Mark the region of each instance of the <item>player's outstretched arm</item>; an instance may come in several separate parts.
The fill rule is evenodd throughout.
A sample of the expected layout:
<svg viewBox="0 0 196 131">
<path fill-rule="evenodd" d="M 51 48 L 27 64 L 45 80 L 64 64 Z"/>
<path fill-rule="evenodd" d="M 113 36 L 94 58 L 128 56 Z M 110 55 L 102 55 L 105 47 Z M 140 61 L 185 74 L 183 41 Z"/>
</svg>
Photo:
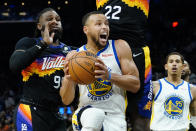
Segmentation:
<svg viewBox="0 0 196 131">
<path fill-rule="evenodd" d="M 64 68 L 64 74 L 65 74 L 62 80 L 62 87 L 60 89 L 60 94 L 62 101 L 65 105 L 67 105 L 72 104 L 70 103 L 74 100 L 75 94 L 75 90 L 76 84 L 71 78 L 68 72 L 69 68 L 68 70 L 69 58 L 73 55 L 75 51 L 73 51 L 66 56 L 66 60 Z"/>
<path fill-rule="evenodd" d="M 122 74 L 123 75 L 113 74 L 112 72 L 111 78 L 111 82 L 112 82 L 117 85 L 121 88 L 126 89 L 124 90 L 130 91 L 134 93 L 135 93 L 139 90 L 140 86 L 139 73 L 137 68 L 134 62 L 132 57 L 132 53 L 131 49 L 126 41 L 122 40 L 116 40 L 115 42 L 115 46 L 118 57 L 120 63 Z"/>
</svg>

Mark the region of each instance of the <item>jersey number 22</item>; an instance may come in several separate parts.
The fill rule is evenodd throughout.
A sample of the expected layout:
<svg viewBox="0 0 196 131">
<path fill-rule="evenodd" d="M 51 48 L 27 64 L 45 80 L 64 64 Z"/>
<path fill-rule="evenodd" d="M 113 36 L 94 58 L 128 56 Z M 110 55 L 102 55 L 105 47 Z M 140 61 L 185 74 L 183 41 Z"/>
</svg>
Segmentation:
<svg viewBox="0 0 196 131">
<path fill-rule="evenodd" d="M 106 10 L 105 17 L 106 15 L 107 19 L 113 19 L 118 20 L 121 18 L 117 15 L 121 12 L 121 6 L 112 6 L 114 7 L 110 6 L 106 6 L 105 8 Z"/>
</svg>

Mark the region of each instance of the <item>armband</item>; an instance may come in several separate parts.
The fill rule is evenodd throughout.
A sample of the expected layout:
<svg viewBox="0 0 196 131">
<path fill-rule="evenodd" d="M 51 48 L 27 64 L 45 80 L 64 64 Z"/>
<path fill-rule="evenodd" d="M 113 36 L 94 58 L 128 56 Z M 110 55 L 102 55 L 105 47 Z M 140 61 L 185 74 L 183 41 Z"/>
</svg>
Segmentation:
<svg viewBox="0 0 196 131">
<path fill-rule="evenodd" d="M 109 75 L 108 80 L 111 80 L 111 72 L 109 70 Z"/>
</svg>

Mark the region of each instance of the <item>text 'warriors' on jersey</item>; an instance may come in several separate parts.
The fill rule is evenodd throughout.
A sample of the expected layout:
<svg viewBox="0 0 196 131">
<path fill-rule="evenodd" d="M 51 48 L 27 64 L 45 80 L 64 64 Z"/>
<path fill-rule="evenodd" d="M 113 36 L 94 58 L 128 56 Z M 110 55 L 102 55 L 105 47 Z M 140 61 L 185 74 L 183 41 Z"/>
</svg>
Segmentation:
<svg viewBox="0 0 196 131">
<path fill-rule="evenodd" d="M 112 87 L 111 82 L 106 80 L 99 79 L 97 80 L 93 83 L 88 85 L 87 86 L 88 92 L 89 90 L 88 96 L 91 100 L 98 101 L 102 99 L 103 100 L 108 99 L 112 94 Z"/>
</svg>

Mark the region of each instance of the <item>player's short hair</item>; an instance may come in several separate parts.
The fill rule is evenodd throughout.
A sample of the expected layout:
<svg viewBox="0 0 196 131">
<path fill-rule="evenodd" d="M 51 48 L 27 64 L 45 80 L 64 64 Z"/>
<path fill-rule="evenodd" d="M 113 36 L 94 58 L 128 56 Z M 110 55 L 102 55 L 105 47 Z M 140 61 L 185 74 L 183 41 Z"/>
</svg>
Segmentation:
<svg viewBox="0 0 196 131">
<path fill-rule="evenodd" d="M 184 64 L 187 64 L 190 69 L 190 66 L 188 62 L 189 61 L 184 60 Z"/>
<path fill-rule="evenodd" d="M 90 12 L 84 15 L 82 19 L 82 25 L 85 26 L 88 19 L 91 15 L 98 14 L 103 14 L 104 16 L 103 12 L 99 11 L 93 11 L 91 12 Z"/>
<path fill-rule="evenodd" d="M 181 57 L 181 60 L 184 65 L 184 59 L 183 55 L 178 52 L 172 52 L 170 53 L 166 56 L 166 59 L 165 63 L 169 62 L 168 61 L 169 56 L 173 55 L 177 55 Z"/>
</svg>

